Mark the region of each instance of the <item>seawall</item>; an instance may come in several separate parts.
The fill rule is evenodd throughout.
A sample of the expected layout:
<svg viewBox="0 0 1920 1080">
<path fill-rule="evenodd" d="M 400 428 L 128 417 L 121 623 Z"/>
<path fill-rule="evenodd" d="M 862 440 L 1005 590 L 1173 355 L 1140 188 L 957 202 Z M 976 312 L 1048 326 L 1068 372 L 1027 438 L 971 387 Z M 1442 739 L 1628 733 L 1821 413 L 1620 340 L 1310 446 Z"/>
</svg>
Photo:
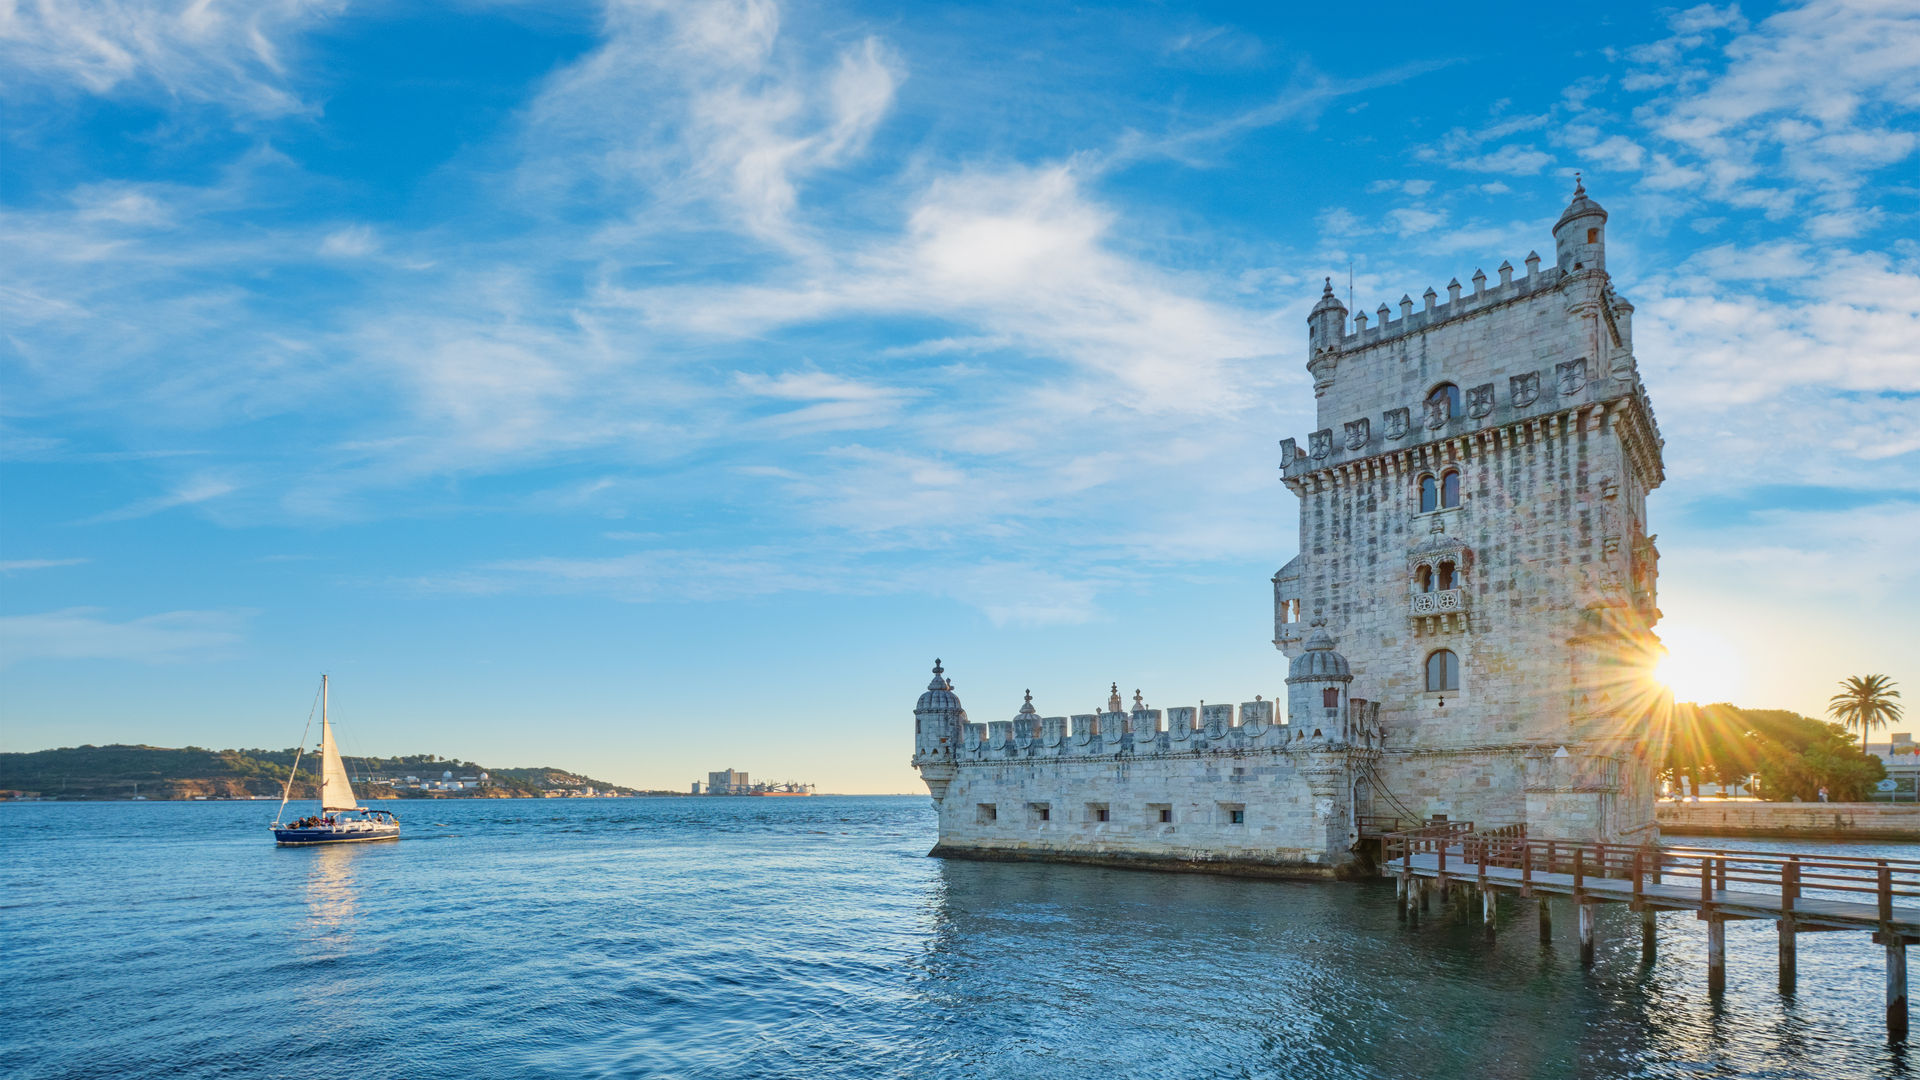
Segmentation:
<svg viewBox="0 0 1920 1080">
<path fill-rule="evenodd" d="M 1278 859 L 1265 859 L 1243 855 L 1203 857 L 1109 851 L 1034 849 L 977 846 L 940 843 L 928 853 L 930 857 L 983 861 L 1064 863 L 1122 869 L 1207 874 L 1224 876 L 1308 880 L 1342 880 L 1371 877 L 1378 873 L 1370 862 L 1350 859 L 1333 865 Z"/>
<path fill-rule="evenodd" d="M 1797 803 L 1708 800 L 1697 803 L 1663 801 L 1657 805 L 1658 824 L 1663 834 L 1759 838 L 1920 842 L 1920 804 L 1860 803 Z"/>
</svg>

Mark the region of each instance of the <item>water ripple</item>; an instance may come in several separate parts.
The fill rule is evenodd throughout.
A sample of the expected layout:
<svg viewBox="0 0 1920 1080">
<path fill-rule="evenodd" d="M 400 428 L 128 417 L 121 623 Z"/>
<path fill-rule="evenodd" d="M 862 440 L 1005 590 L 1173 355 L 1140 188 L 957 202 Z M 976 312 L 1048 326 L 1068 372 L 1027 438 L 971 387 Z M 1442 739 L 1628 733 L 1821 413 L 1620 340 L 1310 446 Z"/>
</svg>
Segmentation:
<svg viewBox="0 0 1920 1080">
<path fill-rule="evenodd" d="M 1775 993 L 1771 925 L 1730 925 L 1728 991 L 1717 1005 L 1704 993 L 1704 927 L 1685 913 L 1661 915 L 1659 960 L 1643 967 L 1635 915 L 1603 907 L 1596 968 L 1580 969 L 1563 908 L 1552 947 L 1539 946 L 1529 912 L 1513 907 L 1495 943 L 1482 942 L 1476 912 L 1435 912 L 1412 931 L 1395 921 L 1390 886 L 1306 884 L 1056 866 L 929 861 L 933 822 L 925 798 L 440 803 L 413 809 L 401 844 L 307 850 L 274 849 L 257 803 L 0 805 L 0 977 L 6 986 L 0 1052 L 10 1077 L 761 1077 L 1177 1077 L 1264 1078 L 1898 1076 L 1910 1067 L 1881 1030 L 1881 954 L 1862 934 L 1803 937 L 1797 998 Z"/>
</svg>

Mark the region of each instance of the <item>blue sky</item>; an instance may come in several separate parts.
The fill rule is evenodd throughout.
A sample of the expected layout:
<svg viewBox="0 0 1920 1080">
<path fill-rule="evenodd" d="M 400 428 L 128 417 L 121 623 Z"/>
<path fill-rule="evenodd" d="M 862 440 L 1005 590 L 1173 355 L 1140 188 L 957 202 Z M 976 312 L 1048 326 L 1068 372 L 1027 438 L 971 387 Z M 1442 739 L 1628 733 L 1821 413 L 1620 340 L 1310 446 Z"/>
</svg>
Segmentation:
<svg viewBox="0 0 1920 1080">
<path fill-rule="evenodd" d="M 4 238 L 0 350 L 0 748 L 104 742 L 285 746 L 295 740 L 316 673 L 330 670 L 348 752 L 435 752 L 502 764 L 556 763 L 632 784 L 674 787 L 723 766 L 850 791 L 911 791 L 909 708 L 941 655 L 976 721 L 1011 716 L 1029 686 L 1044 713 L 1086 711 L 1115 679 L 1160 705 L 1277 695 L 1287 666 L 1271 646 L 1270 574 L 1294 552 L 1294 500 L 1276 480 L 1277 440 L 1312 427 L 1303 322 L 1323 276 L 1351 274 L 1362 310 L 1544 248 L 1576 168 L 1611 212 L 1609 269 L 1636 307 L 1637 352 L 1667 441 L 1668 480 L 1649 511 L 1662 548 L 1662 600 L 1681 693 L 1817 712 L 1841 676 L 1872 671 L 1920 686 L 1914 538 L 1920 535 L 1920 11 L 1902 2 L 1676 8 L 1515 4 L 1444 16 L 1435 8 L 1246 5 L 1025 5 L 24 3 L 0 15 Z"/>
</svg>

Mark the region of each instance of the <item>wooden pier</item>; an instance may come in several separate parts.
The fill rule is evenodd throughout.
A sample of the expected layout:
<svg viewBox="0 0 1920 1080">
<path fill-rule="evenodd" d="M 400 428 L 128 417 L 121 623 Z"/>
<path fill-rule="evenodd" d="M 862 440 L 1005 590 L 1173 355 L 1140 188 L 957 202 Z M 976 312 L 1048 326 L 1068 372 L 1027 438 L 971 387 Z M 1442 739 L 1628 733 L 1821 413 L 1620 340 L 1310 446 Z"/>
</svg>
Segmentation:
<svg viewBox="0 0 1920 1080">
<path fill-rule="evenodd" d="M 1551 940 L 1550 896 L 1570 897 L 1577 909 L 1581 962 L 1590 965 L 1594 955 L 1594 905 L 1621 902 L 1642 913 L 1642 959 L 1651 960 L 1657 947 L 1654 916 L 1657 911 L 1691 911 L 1708 926 L 1708 992 L 1719 996 L 1725 985 L 1725 923 L 1738 919 L 1774 920 L 1779 934 L 1779 986 L 1782 993 L 1794 992 L 1797 934 L 1827 931 L 1865 932 L 1886 949 L 1886 1025 L 1890 1038 L 1904 1041 L 1908 1032 L 1906 946 L 1920 942 L 1920 860 L 1531 840 L 1520 825 L 1478 832 L 1470 822 L 1437 822 L 1411 828 L 1363 821 L 1363 831 L 1382 842 L 1382 872 L 1396 879 L 1400 918 L 1414 922 L 1430 906 L 1430 891 L 1479 890 L 1486 935 L 1491 939 L 1496 929 L 1496 895 L 1503 891 L 1537 901 L 1541 942 Z"/>
</svg>

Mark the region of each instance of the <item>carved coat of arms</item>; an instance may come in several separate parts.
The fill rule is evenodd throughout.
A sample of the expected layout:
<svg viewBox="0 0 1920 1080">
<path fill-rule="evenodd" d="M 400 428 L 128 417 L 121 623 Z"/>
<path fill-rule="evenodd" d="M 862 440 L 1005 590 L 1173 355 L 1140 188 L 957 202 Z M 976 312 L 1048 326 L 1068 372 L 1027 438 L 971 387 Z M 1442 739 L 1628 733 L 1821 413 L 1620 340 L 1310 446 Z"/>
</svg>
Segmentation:
<svg viewBox="0 0 1920 1080">
<path fill-rule="evenodd" d="M 1311 457 L 1317 460 L 1326 458 L 1331 450 L 1331 429 L 1322 429 L 1309 434 L 1309 452 Z"/>
<path fill-rule="evenodd" d="M 1563 396 L 1569 396 L 1577 394 L 1583 390 L 1587 383 L 1587 364 L 1584 358 L 1558 364 L 1556 368 L 1559 393 Z"/>
<path fill-rule="evenodd" d="M 1444 426 L 1448 419 L 1448 402 L 1442 398 L 1425 402 L 1424 407 L 1424 420 L 1427 428 L 1436 430 Z"/>
<path fill-rule="evenodd" d="M 1468 389 L 1468 412 L 1470 417 L 1477 419 L 1485 417 L 1494 410 L 1494 385 L 1489 383 Z"/>
<path fill-rule="evenodd" d="M 1524 408 L 1533 405 L 1538 399 L 1540 390 L 1538 372 L 1529 372 L 1510 377 L 1510 394 L 1513 405 L 1518 408 Z"/>
<path fill-rule="evenodd" d="M 1406 437 L 1410 427 L 1410 409 L 1403 407 L 1387 411 L 1383 416 L 1385 434 L 1388 439 L 1396 440 Z"/>
<path fill-rule="evenodd" d="M 1362 449 L 1369 442 L 1370 432 L 1370 423 L 1368 419 L 1364 418 L 1358 420 L 1347 422 L 1344 426 L 1346 450 L 1355 451 Z"/>
<path fill-rule="evenodd" d="M 1282 470 L 1292 464 L 1298 454 L 1297 440 L 1291 438 L 1280 440 L 1280 466 Z"/>
</svg>

